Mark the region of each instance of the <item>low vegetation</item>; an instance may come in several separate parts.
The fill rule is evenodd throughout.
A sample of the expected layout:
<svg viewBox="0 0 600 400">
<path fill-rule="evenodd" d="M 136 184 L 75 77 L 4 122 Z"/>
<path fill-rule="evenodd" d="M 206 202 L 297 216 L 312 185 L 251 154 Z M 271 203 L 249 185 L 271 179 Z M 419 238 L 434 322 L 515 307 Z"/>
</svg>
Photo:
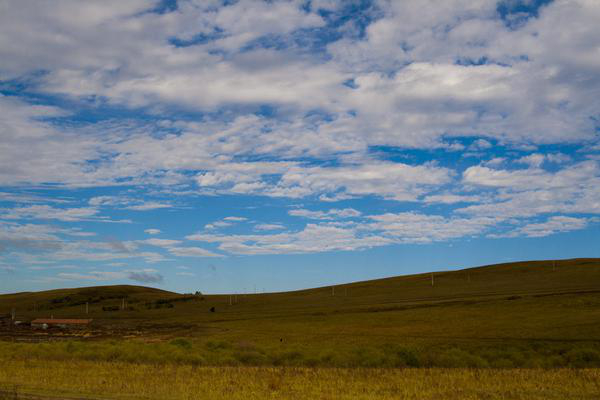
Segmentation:
<svg viewBox="0 0 600 400">
<path fill-rule="evenodd" d="M 391 342 L 365 345 L 330 347 L 315 344 L 311 346 L 285 345 L 262 346 L 248 341 L 235 342 L 184 338 L 177 338 L 169 341 L 149 343 L 138 340 L 111 340 L 89 341 L 74 340 L 43 343 L 0 343 L 0 361 L 33 360 L 40 362 L 51 361 L 75 362 L 82 361 L 122 362 L 140 364 L 162 364 L 204 366 L 270 366 L 325 367 L 400 368 L 406 367 L 477 368 L 600 368 L 600 345 L 596 342 L 583 343 L 523 342 L 512 344 L 501 343 L 473 344 L 448 343 L 403 345 Z"/>
<path fill-rule="evenodd" d="M 24 321 L 47 316 L 50 308 L 55 318 L 82 318 L 87 300 L 92 327 L 73 331 L 35 330 L 26 326 L 0 331 L 0 385 L 17 385 L 23 393 L 51 393 L 53 387 L 79 398 L 103 395 L 118 398 L 194 398 L 193 389 L 208 394 L 205 398 L 449 398 L 545 398 L 600 398 L 597 384 L 600 365 L 600 262 L 598 258 L 509 264 L 435 273 L 433 283 L 430 273 L 284 293 L 241 295 L 182 295 L 149 288 L 122 286 L 74 289 L 0 296 L 0 315 L 16 307 L 18 317 Z M 89 382 L 65 378 L 68 370 L 83 374 Z M 124 374 L 112 378 L 112 368 L 120 369 Z M 53 380 L 50 368 L 60 371 Z M 87 378 L 86 371 L 97 374 Z"/>
</svg>

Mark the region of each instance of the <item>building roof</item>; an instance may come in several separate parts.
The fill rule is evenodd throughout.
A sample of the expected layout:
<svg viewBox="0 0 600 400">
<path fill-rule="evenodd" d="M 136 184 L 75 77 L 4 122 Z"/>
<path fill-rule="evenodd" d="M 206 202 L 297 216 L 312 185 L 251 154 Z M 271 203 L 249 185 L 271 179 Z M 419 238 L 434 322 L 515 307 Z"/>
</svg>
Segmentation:
<svg viewBox="0 0 600 400">
<path fill-rule="evenodd" d="M 88 324 L 93 320 L 91 319 L 36 319 L 30 322 L 33 324 L 49 324 L 47 325 L 54 324 L 73 324 L 77 325 Z"/>
</svg>

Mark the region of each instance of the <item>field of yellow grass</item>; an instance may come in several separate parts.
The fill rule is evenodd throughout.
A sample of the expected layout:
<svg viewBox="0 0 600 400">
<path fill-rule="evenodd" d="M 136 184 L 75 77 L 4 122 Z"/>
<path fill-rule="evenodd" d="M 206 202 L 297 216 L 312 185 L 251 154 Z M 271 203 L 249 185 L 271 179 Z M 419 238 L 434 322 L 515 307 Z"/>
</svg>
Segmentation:
<svg viewBox="0 0 600 400">
<path fill-rule="evenodd" d="M 440 369 L 363 369 L 323 368 L 245 367 L 197 367 L 181 365 L 153 365 L 116 362 L 60 361 L 6 360 L 0 369 L 0 385 L 6 398 L 35 395 L 45 398 L 112 399 L 370 399 L 462 399 L 600 399 L 600 369 L 595 369 Z"/>
</svg>

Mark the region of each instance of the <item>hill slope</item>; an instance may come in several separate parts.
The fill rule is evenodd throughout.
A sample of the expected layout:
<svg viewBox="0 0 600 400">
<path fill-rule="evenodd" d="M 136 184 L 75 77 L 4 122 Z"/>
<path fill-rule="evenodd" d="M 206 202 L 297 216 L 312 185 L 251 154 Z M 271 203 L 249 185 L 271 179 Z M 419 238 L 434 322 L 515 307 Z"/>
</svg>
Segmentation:
<svg viewBox="0 0 600 400">
<path fill-rule="evenodd" d="M 386 312 L 385 319 L 406 315 L 409 310 L 424 309 L 429 310 L 454 307 L 453 312 L 495 305 L 497 317 L 502 317 L 501 310 L 511 316 L 522 306 L 528 310 L 557 301 L 563 304 L 571 302 L 596 304 L 600 290 L 600 259 L 575 259 L 554 261 L 536 261 L 501 264 L 461 270 L 411 275 L 289 292 L 243 295 L 222 295 L 188 296 L 152 288 L 133 286 L 103 286 L 6 295 L 0 295 L 0 314 L 7 313 L 14 307 L 21 318 L 26 319 L 38 317 L 84 317 L 85 303 L 89 304 L 89 317 L 96 319 L 99 324 L 135 328 L 170 324 L 174 326 L 218 325 L 255 320 L 266 321 L 271 324 L 292 318 L 318 319 L 329 316 L 332 321 L 348 314 L 355 318 L 372 317 L 374 313 Z M 537 317 L 550 318 L 556 310 L 545 310 Z M 127 310 L 120 310 L 124 299 L 127 306 Z M 587 315 L 584 309 L 578 315 Z M 549 334 L 546 329 L 539 334 Z M 508 305 L 511 310 L 503 310 Z"/>
<path fill-rule="evenodd" d="M 409 365 L 418 361 L 419 365 L 461 366 L 470 365 L 513 366 L 600 366 L 600 258 L 501 264 L 457 271 L 439 272 L 433 274 L 419 274 L 290 292 L 244 295 L 187 296 L 155 289 L 131 286 L 97 287 L 0 296 L 0 314 L 15 306 L 23 319 L 49 316 L 78 318 L 87 316 L 94 319 L 92 338 L 117 337 L 128 338 L 121 344 L 107 344 L 108 348 L 80 348 L 81 357 L 133 360 L 145 357 L 150 361 L 169 359 L 222 364 L 232 363 L 348 366 Z M 19 333 L 13 331 L 0 335 L 12 339 L 40 341 L 44 334 L 23 328 Z M 58 346 L 53 357 L 69 357 L 74 348 Z M 147 342 L 162 343 L 150 351 Z M 90 303 L 88 316 L 84 314 L 86 301 Z M 120 310 L 124 298 L 127 310 Z M 62 333 L 53 339 L 65 339 Z"/>
</svg>

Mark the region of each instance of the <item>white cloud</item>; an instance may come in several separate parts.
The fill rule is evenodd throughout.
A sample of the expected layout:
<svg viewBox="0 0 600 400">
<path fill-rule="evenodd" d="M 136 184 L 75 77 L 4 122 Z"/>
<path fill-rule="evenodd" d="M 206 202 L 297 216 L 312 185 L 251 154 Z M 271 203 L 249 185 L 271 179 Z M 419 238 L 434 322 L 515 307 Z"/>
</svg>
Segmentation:
<svg viewBox="0 0 600 400">
<path fill-rule="evenodd" d="M 90 199 L 88 204 L 94 207 L 108 206 L 137 211 L 144 211 L 165 208 L 172 208 L 171 204 L 166 202 L 150 201 L 135 199 L 123 196 L 98 196 Z"/>
<path fill-rule="evenodd" d="M 493 234 L 492 237 L 519 237 L 523 236 L 532 237 L 543 237 L 562 232 L 566 232 L 583 229 L 588 225 L 589 221 L 587 218 L 578 218 L 566 216 L 554 216 L 549 218 L 545 222 L 537 223 L 530 223 L 506 234 Z"/>
<path fill-rule="evenodd" d="M 496 1 L 381 1 L 376 4 L 362 36 L 352 17 L 330 37 L 338 39 L 321 49 L 310 33 L 328 23 L 316 10 L 323 8 L 338 13 L 344 2 L 318 1 L 242 1 L 234 3 L 179 1 L 176 10 L 160 14 L 148 11 L 156 4 L 143 1 L 37 2 L 25 0 L 0 7 L 0 80 L 11 86 L 16 81 L 34 96 L 0 94 L 0 187 L 68 188 L 122 186 L 122 194 L 93 196 L 86 206 L 71 206 L 72 199 L 49 199 L 31 194 L 0 193 L 0 199 L 17 205 L 0 209 L 3 221 L 52 220 L 63 225 L 87 221 L 117 222 L 102 213 L 168 209 L 176 203 L 161 197 L 125 191 L 126 187 L 191 195 L 256 195 L 332 202 L 371 197 L 426 206 L 471 203 L 445 215 L 428 215 L 417 211 L 365 216 L 353 208 L 290 210 L 289 215 L 317 220 L 300 231 L 287 231 L 284 225 L 253 222 L 255 231 L 281 230 L 272 234 L 248 235 L 198 234 L 193 239 L 218 244 L 222 251 L 235 254 L 296 253 L 367 248 L 392 243 L 421 243 L 484 234 L 510 220 L 515 235 L 538 236 L 587 226 L 587 219 L 573 214 L 600 214 L 600 165 L 595 154 L 600 104 L 599 3 L 590 0 L 555 1 L 539 9 L 539 14 L 510 27 L 499 18 Z M 155 239 L 128 242 L 75 240 L 94 234 L 86 230 L 7 224 L 0 227 L 0 251 L 35 261 L 85 259 L 98 262 L 132 257 L 154 262 L 166 259 L 159 253 L 138 251 L 141 245 L 156 246 L 173 256 L 208 257 L 220 255 L 199 247 L 184 247 L 179 239 Z M 85 123 L 78 113 L 82 109 L 103 112 L 118 107 L 128 116 Z M 581 154 L 546 153 L 542 144 L 566 144 L 585 149 Z M 230 216 L 205 225 L 206 230 L 235 226 L 247 218 Z M 409 155 L 405 148 L 444 152 L 448 159 L 429 152 L 428 161 Z M 398 159 L 373 149 L 397 146 Z M 464 166 L 469 155 L 482 156 L 481 164 Z M 452 161 L 460 150 L 464 156 L 456 166 Z M 63 109 L 41 103 L 70 104 Z M 150 236 L 161 232 L 157 229 L 145 229 Z"/>
<path fill-rule="evenodd" d="M 223 255 L 212 252 L 203 248 L 197 247 L 169 247 L 168 249 L 171 254 L 181 257 L 223 257 Z"/>
<path fill-rule="evenodd" d="M 515 162 L 519 163 L 523 163 L 528 165 L 532 168 L 540 168 L 542 165 L 546 160 L 546 155 L 537 153 L 536 153 L 526 156 L 522 157 Z"/>
<path fill-rule="evenodd" d="M 57 230 L 49 226 L 34 224 L 24 224 L 24 225 L 13 223 L 0 222 L 0 253 L 15 251 L 35 252 L 56 250 L 62 247 L 62 241 L 57 235 Z"/>
<path fill-rule="evenodd" d="M 431 203 L 452 204 L 464 202 L 472 203 L 481 201 L 481 196 L 471 195 L 472 196 L 462 195 L 450 194 L 445 194 L 431 195 L 424 197 L 423 202 L 427 203 Z"/>
<path fill-rule="evenodd" d="M 453 217 L 449 218 L 438 215 L 429 215 L 411 212 L 392 214 L 391 213 L 369 216 L 373 222 L 368 225 L 368 229 L 382 231 L 397 242 L 404 243 L 426 243 L 479 235 L 487 229 L 495 225 L 498 221 L 493 218 L 484 217 L 462 218 Z"/>
<path fill-rule="evenodd" d="M 159 209 L 166 208 L 171 208 L 172 204 L 149 201 L 148 202 L 144 202 L 140 204 L 128 206 L 126 209 L 138 211 L 143 211 Z"/>
<path fill-rule="evenodd" d="M 51 219 L 68 222 L 87 221 L 94 221 L 112 223 L 130 223 L 130 220 L 113 220 L 105 216 L 98 216 L 99 210 L 93 207 L 65 208 L 58 208 L 47 205 L 31 205 L 31 206 L 8 208 L 0 208 L 0 218 L 13 220 L 22 219 Z"/>
<path fill-rule="evenodd" d="M 519 190 L 545 189 L 567 187 L 572 187 L 576 184 L 589 184 L 600 177 L 600 169 L 597 162 L 593 161 L 586 161 L 568 166 L 553 173 L 543 169 L 536 167 L 525 169 L 506 170 L 489 168 L 480 166 L 473 166 L 466 169 L 463 174 L 463 180 L 466 184 L 470 184 L 500 188 L 504 187 Z"/>
<path fill-rule="evenodd" d="M 229 235 L 197 234 L 188 236 L 186 239 L 211 243 L 219 243 L 218 249 L 233 254 L 290 254 L 363 249 L 391 243 L 388 239 L 374 235 L 359 236 L 355 230 L 326 225 L 307 224 L 302 231 L 291 233 L 283 233 L 264 235 Z"/>
<path fill-rule="evenodd" d="M 243 217 L 229 216 L 222 219 L 225 221 L 242 222 L 247 220 L 247 218 Z"/>
<path fill-rule="evenodd" d="M 600 213 L 600 203 L 598 199 L 600 195 L 600 168 L 598 162 L 589 160 L 566 166 L 553 172 L 535 167 L 525 169 L 507 170 L 501 170 L 478 166 L 468 168 L 463 175 L 463 181 L 467 184 L 476 185 L 497 191 L 494 202 L 472 205 L 456 210 L 460 213 L 483 216 L 490 216 L 506 218 L 519 217 L 529 217 L 541 214 L 556 213 Z"/>
<path fill-rule="evenodd" d="M 255 225 L 254 229 L 260 231 L 280 230 L 282 230 L 286 228 L 284 225 L 280 224 L 266 223 L 261 223 L 263 224 L 259 224 Z"/>
<path fill-rule="evenodd" d="M 259 194 L 275 197 L 288 197 L 295 198 L 316 195 L 340 193 L 350 196 L 376 195 L 397 200 L 416 200 L 419 194 L 426 192 L 428 187 L 443 184 L 450 181 L 451 172 L 447 169 L 430 165 L 413 166 L 399 163 L 379 162 L 369 162 L 328 168 L 320 167 L 305 167 L 288 163 L 262 163 L 226 164 L 213 172 L 205 173 L 197 177 L 200 186 L 215 187 L 224 193 Z M 279 175 L 279 179 L 273 182 L 272 178 Z"/>
<path fill-rule="evenodd" d="M 219 244 L 218 249 L 233 254 L 286 254 L 357 250 L 397 243 L 426 243 L 478 235 L 484 232 L 496 223 L 497 219 L 484 217 L 472 218 L 446 218 L 442 216 L 410 213 L 388 214 L 366 216 L 364 220 L 353 224 L 339 225 L 335 223 L 307 224 L 304 229 L 299 231 L 257 235 L 227 235 L 202 233 L 186 236 L 188 240 Z"/>
<path fill-rule="evenodd" d="M 294 209 L 289 211 L 288 214 L 292 216 L 304 217 L 309 219 L 330 220 L 340 218 L 349 218 L 361 216 L 363 214 L 359 211 L 351 208 L 344 209 L 331 209 L 327 211 L 313 211 L 305 209 Z"/>
<path fill-rule="evenodd" d="M 154 238 L 150 238 L 152 239 L 147 239 L 139 241 L 137 242 L 140 243 L 147 244 L 153 246 L 162 247 L 166 247 L 166 248 L 174 246 L 180 244 L 181 242 L 180 240 L 162 239 Z"/>
</svg>

